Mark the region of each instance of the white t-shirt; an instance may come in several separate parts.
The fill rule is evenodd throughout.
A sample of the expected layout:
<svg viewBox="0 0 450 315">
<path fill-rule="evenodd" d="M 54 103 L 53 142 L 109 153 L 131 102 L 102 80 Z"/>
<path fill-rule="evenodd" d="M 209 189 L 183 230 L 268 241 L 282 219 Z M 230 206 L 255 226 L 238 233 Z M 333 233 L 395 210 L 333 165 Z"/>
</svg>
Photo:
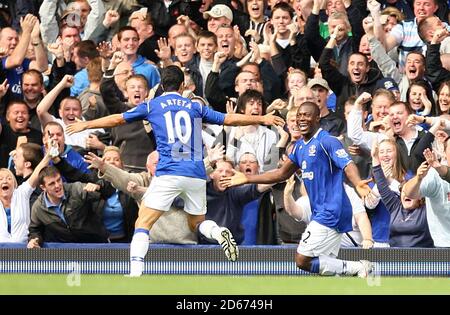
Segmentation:
<svg viewBox="0 0 450 315">
<path fill-rule="evenodd" d="M 442 179 L 434 168 L 430 168 L 427 174 L 420 184 L 420 194 L 426 198 L 427 219 L 430 232 L 436 247 L 450 247 L 450 183 L 449 183 Z"/>
<path fill-rule="evenodd" d="M 28 227 L 30 223 L 30 206 L 29 204 L 31 195 L 34 190 L 27 181 L 26 181 L 14 190 L 11 202 L 11 233 L 8 233 L 6 213 L 3 205 L 0 201 L 0 242 L 27 242 L 28 234 Z"/>
<path fill-rule="evenodd" d="M 276 168 L 276 163 L 278 160 L 278 153 L 271 151 L 272 146 L 277 143 L 277 134 L 270 129 L 264 126 L 258 126 L 256 131 L 244 134 L 239 140 L 240 146 L 238 148 L 233 145 L 233 140 L 238 127 L 232 127 L 230 132 L 226 155 L 237 164 L 241 156 L 246 152 L 253 153 L 257 158 L 259 164 L 260 172 Z"/>
<path fill-rule="evenodd" d="M 57 122 L 63 127 L 65 139 L 65 144 L 73 146 L 83 147 L 81 148 L 86 149 L 86 141 L 90 134 L 94 133 L 94 132 L 98 131 L 101 133 L 105 133 L 104 129 L 87 129 L 77 133 L 70 135 L 67 134 L 66 129 L 66 125 L 63 120 L 52 116 L 53 117 L 53 121 Z M 84 121 L 84 117 L 82 120 Z"/>
<path fill-rule="evenodd" d="M 289 39 L 277 39 L 276 41 L 284 50 L 289 44 Z"/>
</svg>

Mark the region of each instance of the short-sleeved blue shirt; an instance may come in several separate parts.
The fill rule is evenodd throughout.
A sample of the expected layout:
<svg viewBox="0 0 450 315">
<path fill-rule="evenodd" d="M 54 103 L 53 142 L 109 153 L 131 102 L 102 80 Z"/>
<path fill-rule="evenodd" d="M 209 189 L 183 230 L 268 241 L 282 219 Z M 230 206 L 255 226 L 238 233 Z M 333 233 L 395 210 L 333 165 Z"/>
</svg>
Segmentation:
<svg viewBox="0 0 450 315">
<path fill-rule="evenodd" d="M 302 139 L 296 142 L 292 152 L 289 156 L 290 160 L 300 168 L 302 172 L 302 176 L 309 198 L 312 211 L 311 219 L 323 225 L 336 230 L 341 233 L 347 232 L 352 230 L 352 208 L 343 185 L 344 179 L 344 168 L 352 161 L 340 142 L 337 138 L 331 136 L 326 131 L 319 129 L 315 135 L 307 142 Z"/>
<path fill-rule="evenodd" d="M 225 118 L 224 114 L 213 110 L 208 107 L 192 101 L 174 92 L 170 92 L 147 102 L 141 104 L 123 114 L 123 118 L 128 122 L 147 119 L 151 124 L 155 137 L 158 151 L 160 156 L 156 171 L 156 176 L 167 175 L 172 175 L 206 179 L 206 174 L 203 159 L 202 122 L 206 123 L 222 125 Z"/>
<path fill-rule="evenodd" d="M 2 65 L 5 70 L 6 74 L 6 79 L 7 77 L 10 88 L 9 88 L 12 94 L 15 98 L 22 98 L 22 77 L 23 73 L 27 71 L 29 68 L 31 61 L 30 59 L 25 58 L 20 66 L 8 69 L 6 69 L 6 61 L 8 57 L 6 57 L 2 59 Z"/>
</svg>

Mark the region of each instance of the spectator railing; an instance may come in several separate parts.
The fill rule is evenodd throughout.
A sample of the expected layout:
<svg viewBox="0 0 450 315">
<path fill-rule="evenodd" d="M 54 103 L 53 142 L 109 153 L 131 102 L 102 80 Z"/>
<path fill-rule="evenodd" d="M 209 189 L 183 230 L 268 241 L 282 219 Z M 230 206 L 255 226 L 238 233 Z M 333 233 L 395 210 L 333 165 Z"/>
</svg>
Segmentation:
<svg viewBox="0 0 450 315">
<path fill-rule="evenodd" d="M 310 275 L 296 267 L 294 260 L 296 245 L 276 246 L 241 246 L 239 259 L 235 262 L 228 262 L 220 246 L 212 245 L 168 245 L 152 244 L 145 259 L 145 273 L 153 274 L 252 275 Z M 129 270 L 129 244 L 72 244 L 50 243 L 40 249 L 26 249 L 24 244 L 0 244 L 0 273 L 71 273 L 74 269 L 83 274 L 127 274 Z M 383 276 L 450 276 L 450 249 L 441 248 L 426 249 L 382 248 L 367 250 L 342 248 L 338 257 L 347 260 L 369 260 L 376 263 L 376 273 Z"/>
</svg>

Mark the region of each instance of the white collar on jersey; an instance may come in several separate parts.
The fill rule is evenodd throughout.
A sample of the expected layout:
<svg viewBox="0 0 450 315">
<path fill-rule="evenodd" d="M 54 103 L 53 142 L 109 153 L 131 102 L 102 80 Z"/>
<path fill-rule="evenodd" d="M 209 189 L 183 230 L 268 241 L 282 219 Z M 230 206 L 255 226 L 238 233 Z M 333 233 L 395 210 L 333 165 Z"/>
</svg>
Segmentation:
<svg viewBox="0 0 450 315">
<path fill-rule="evenodd" d="M 170 92 L 166 92 L 162 93 L 161 97 L 162 96 L 166 96 L 167 95 L 174 94 L 180 96 L 181 96 L 178 92 L 172 91 Z"/>
<path fill-rule="evenodd" d="M 308 144 L 313 138 L 317 138 L 317 137 L 320 132 L 321 130 L 322 132 L 322 128 L 319 128 L 313 136 L 306 142 L 303 140 L 304 144 Z"/>
</svg>

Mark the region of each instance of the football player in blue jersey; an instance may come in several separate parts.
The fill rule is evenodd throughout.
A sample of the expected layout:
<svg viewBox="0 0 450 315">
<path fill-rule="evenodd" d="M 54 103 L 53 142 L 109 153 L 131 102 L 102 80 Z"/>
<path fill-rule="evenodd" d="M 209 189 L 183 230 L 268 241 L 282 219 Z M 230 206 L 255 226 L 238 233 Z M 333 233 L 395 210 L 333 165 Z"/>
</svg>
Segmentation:
<svg viewBox="0 0 450 315">
<path fill-rule="evenodd" d="M 352 210 L 350 202 L 344 189 L 344 174 L 354 186 L 361 197 L 366 196 L 370 191 L 366 181 L 361 180 L 357 168 L 343 147 L 339 140 L 320 128 L 320 112 L 318 106 L 311 102 L 305 102 L 299 108 L 297 114 L 297 123 L 302 136 L 295 144 L 291 154 L 281 168 L 258 175 L 246 175 L 236 171 L 234 176 L 221 180 L 223 184 L 229 187 L 249 183 L 256 183 L 269 184 L 285 181 L 300 168 L 302 173 L 302 178 L 308 194 L 312 211 L 311 221 L 303 234 L 296 253 L 296 265 L 303 270 L 324 275 L 357 275 L 361 277 L 367 277 L 373 270 L 373 264 L 367 261 L 345 261 L 337 259 L 343 233 L 347 232 L 352 230 Z"/>
<path fill-rule="evenodd" d="M 238 256 L 238 250 L 235 240 L 227 228 L 217 226 L 216 222 L 209 220 L 205 220 L 206 206 L 206 172 L 203 162 L 202 123 L 225 125 L 252 125 L 256 124 L 273 125 L 283 125 L 284 121 L 279 117 L 269 114 L 262 116 L 235 114 L 223 114 L 181 96 L 184 89 L 184 75 L 182 70 L 176 66 L 169 66 L 163 69 L 162 80 L 162 86 L 165 92 L 161 96 L 141 104 L 125 113 L 107 116 L 96 120 L 80 122 L 69 125 L 68 132 L 73 133 L 97 126 L 112 127 L 139 120 L 148 120 L 152 126 L 156 140 L 160 159 L 157 166 L 156 175 L 143 198 L 135 226 L 135 232 L 130 247 L 131 266 L 130 275 L 135 277 L 142 275 L 144 264 L 144 258 L 148 250 L 149 242 L 149 232 L 152 226 L 164 211 L 168 211 L 175 197 L 180 196 L 185 202 L 184 210 L 188 213 L 188 224 L 192 231 L 197 230 L 208 238 L 217 240 L 223 248 L 228 259 L 232 261 L 236 260 Z"/>
</svg>

